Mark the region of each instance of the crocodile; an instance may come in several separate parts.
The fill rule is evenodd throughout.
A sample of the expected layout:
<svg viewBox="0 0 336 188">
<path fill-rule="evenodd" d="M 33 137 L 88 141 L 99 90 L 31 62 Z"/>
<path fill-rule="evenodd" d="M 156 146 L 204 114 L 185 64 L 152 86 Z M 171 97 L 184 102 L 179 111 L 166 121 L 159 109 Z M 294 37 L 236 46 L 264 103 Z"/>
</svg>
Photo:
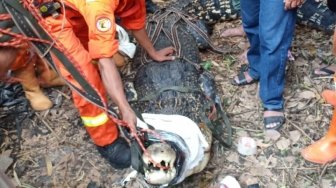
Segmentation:
<svg viewBox="0 0 336 188">
<path fill-rule="evenodd" d="M 210 72 L 202 68 L 199 50 L 196 40 L 190 32 L 191 27 L 196 32 L 203 32 L 201 28 L 197 27 L 197 23 L 190 19 L 175 9 L 166 9 L 153 15 L 147 19 L 147 31 L 156 49 L 161 49 L 170 46 L 174 46 L 176 59 L 163 62 L 156 62 L 147 56 L 144 49 L 139 45 L 133 61 L 130 65 L 130 72 L 133 73 L 133 79 L 126 81 L 126 94 L 133 109 L 140 113 L 171 115 L 179 115 L 190 119 L 198 126 L 205 139 L 208 144 L 208 148 L 204 148 L 204 156 L 195 168 L 188 169 L 183 172 L 176 166 L 181 166 L 182 161 L 178 159 L 178 153 L 175 148 L 166 142 L 153 143 L 148 145 L 147 150 L 152 157 L 158 163 L 166 165 L 170 170 L 163 170 L 154 166 L 145 155 L 142 157 L 145 164 L 144 175 L 149 184 L 162 185 L 166 184 L 173 185 L 181 182 L 184 178 L 201 171 L 205 168 L 210 158 L 210 150 L 213 137 L 221 143 L 225 145 L 230 145 L 230 135 L 231 133 L 230 124 L 221 106 L 220 98 L 217 93 L 216 86 L 213 77 Z M 223 133 L 227 133 L 226 139 Z M 181 179 L 180 175 L 183 174 L 183 178 Z M 148 166 L 153 166 L 149 170 Z"/>
</svg>

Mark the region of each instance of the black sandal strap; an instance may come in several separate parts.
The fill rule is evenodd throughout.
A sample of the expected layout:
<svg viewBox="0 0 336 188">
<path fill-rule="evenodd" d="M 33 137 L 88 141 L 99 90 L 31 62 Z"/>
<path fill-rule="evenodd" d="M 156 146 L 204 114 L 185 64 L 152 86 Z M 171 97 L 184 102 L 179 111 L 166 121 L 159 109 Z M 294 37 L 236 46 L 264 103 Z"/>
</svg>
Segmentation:
<svg viewBox="0 0 336 188">
<path fill-rule="evenodd" d="M 283 116 L 271 116 L 269 117 L 264 117 L 263 124 L 264 122 L 264 126 L 266 130 L 276 130 L 280 129 L 285 122 L 285 117 Z M 275 127 L 271 127 L 271 128 L 267 126 L 271 125 L 272 124 L 276 124 L 276 126 Z"/>
<path fill-rule="evenodd" d="M 320 70 L 320 72 L 324 72 L 331 75 L 336 73 L 334 72 L 336 71 L 334 71 L 330 69 L 327 69 L 331 66 L 330 65 L 320 68 L 319 72 Z"/>
</svg>

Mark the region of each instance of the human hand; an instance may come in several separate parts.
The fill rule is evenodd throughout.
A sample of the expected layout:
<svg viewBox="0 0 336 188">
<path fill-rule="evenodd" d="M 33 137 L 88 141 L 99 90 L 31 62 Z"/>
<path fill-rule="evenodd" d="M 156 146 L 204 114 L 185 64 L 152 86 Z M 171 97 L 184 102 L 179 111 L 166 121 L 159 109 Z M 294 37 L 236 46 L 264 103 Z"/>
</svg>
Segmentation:
<svg viewBox="0 0 336 188">
<path fill-rule="evenodd" d="M 172 47 L 169 47 L 162 49 L 153 53 L 154 54 L 150 54 L 151 58 L 156 61 L 160 62 L 164 61 L 173 60 L 175 59 L 175 56 L 171 55 L 174 53 L 175 49 Z"/>
<path fill-rule="evenodd" d="M 284 0 L 285 6 L 285 10 L 288 10 L 296 8 L 303 4 L 303 0 Z"/>
<path fill-rule="evenodd" d="M 121 109 L 121 114 L 123 122 L 124 120 L 128 125 L 129 130 L 130 128 L 130 132 L 131 134 L 135 132 L 136 130 L 136 128 L 137 118 L 133 110 L 129 107 L 130 108 Z"/>
</svg>

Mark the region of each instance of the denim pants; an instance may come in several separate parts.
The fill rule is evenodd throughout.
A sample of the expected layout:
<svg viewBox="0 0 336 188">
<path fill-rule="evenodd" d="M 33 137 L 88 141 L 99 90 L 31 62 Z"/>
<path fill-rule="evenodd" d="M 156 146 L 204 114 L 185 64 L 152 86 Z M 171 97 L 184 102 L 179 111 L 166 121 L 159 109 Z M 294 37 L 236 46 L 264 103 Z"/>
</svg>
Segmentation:
<svg viewBox="0 0 336 188">
<path fill-rule="evenodd" d="M 283 94 L 285 83 L 285 70 L 287 59 L 287 55 L 294 35 L 296 16 L 296 10 L 285 10 L 283 0 L 241 0 L 241 11 L 243 26 L 250 43 L 250 48 L 247 54 L 249 65 L 249 75 L 254 79 L 259 80 L 260 88 L 260 92 L 259 94 L 265 109 L 272 110 L 282 109 L 284 101 Z"/>
</svg>

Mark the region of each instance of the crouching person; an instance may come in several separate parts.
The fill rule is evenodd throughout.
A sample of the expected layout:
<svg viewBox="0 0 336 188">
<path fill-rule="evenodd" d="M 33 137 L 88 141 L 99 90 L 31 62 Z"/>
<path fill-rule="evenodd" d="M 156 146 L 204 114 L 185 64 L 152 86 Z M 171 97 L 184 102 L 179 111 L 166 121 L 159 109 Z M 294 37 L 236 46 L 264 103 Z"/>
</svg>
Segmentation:
<svg viewBox="0 0 336 188">
<path fill-rule="evenodd" d="M 25 95 L 33 109 L 37 111 L 47 110 L 53 105 L 49 98 L 43 93 L 40 86 L 45 87 L 60 86 L 64 84 L 63 80 L 53 71 L 46 64 L 33 50 L 32 46 L 25 40 L 23 38 L 13 37 L 13 34 L 20 34 L 12 19 L 6 11 L 2 3 L 0 5 L 0 45 L 0 81 L 4 81 L 13 78 L 21 84 L 25 93 Z"/>
<path fill-rule="evenodd" d="M 131 130 L 135 130 L 136 120 L 136 116 L 127 101 L 125 95 L 117 66 L 120 59 L 119 48 L 120 41 L 117 40 L 116 34 L 117 26 L 115 22 L 116 18 L 121 21 L 121 25 L 132 32 L 138 43 L 144 47 L 148 53 L 150 57 L 156 61 L 172 60 L 173 47 L 169 47 L 158 51 L 154 48 L 144 28 L 146 16 L 145 0 L 122 0 L 118 1 L 104 0 L 87 1 L 69 0 L 62 0 L 66 7 L 64 13 L 62 9 L 59 16 L 46 16 L 42 21 L 41 25 L 50 35 L 56 42 L 56 46 L 65 51 L 72 62 L 86 80 L 102 97 L 105 102 L 107 102 L 107 94 L 118 107 L 122 120 L 127 123 Z M 117 125 L 108 115 L 105 111 L 88 101 L 76 92 L 72 92 L 74 104 L 79 111 L 82 120 L 88 133 L 96 145 L 102 156 L 106 158 L 113 167 L 120 169 L 129 167 L 131 162 L 131 154 L 129 145 L 123 137 L 120 137 Z M 62 65 L 55 56 L 54 60 L 64 78 L 73 85 L 80 86 L 73 77 Z M 36 3 L 37 9 L 40 4 Z"/>
</svg>

